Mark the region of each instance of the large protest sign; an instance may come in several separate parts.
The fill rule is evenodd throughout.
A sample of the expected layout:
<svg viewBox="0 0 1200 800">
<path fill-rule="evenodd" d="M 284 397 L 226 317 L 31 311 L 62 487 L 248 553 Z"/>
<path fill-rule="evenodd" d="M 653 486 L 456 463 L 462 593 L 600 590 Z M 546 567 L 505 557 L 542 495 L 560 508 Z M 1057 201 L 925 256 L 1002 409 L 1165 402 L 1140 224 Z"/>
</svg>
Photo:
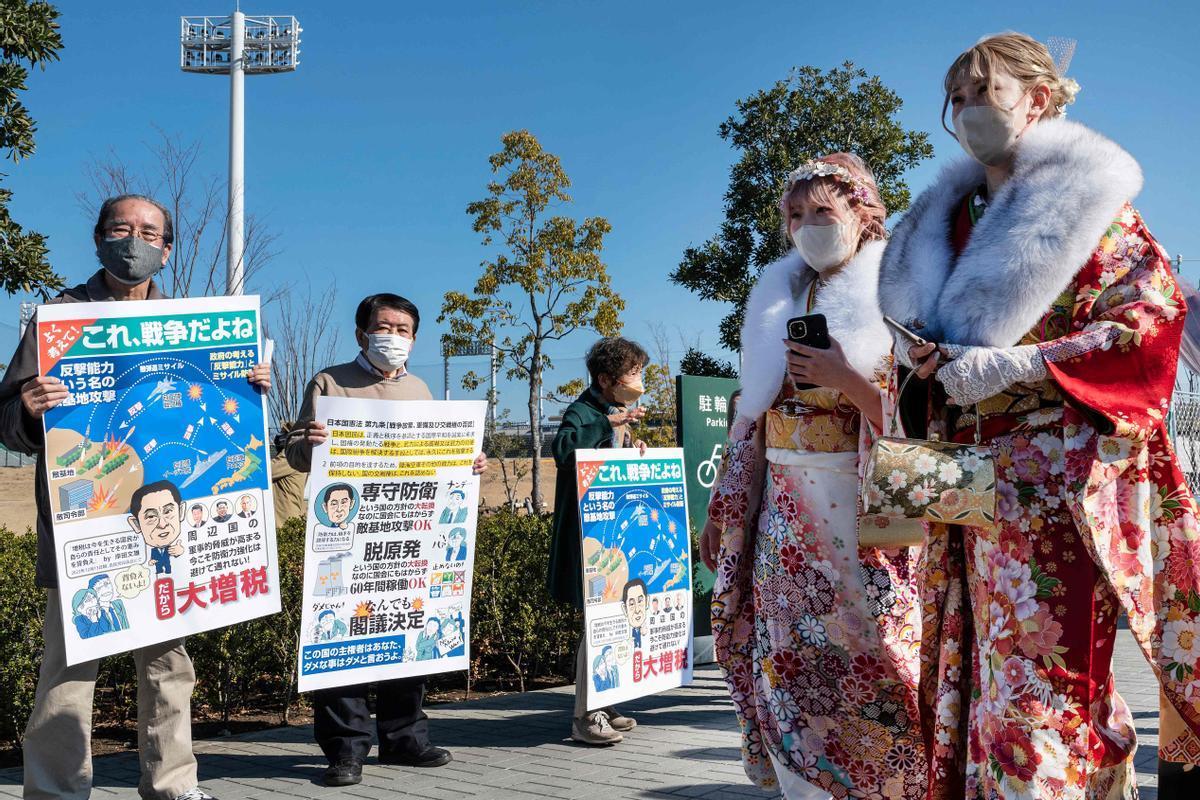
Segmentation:
<svg viewBox="0 0 1200 800">
<path fill-rule="evenodd" d="M 592 710 L 692 682 L 692 580 L 683 453 L 679 448 L 660 448 L 639 455 L 638 450 L 577 450 L 576 454 L 585 608 L 586 661 L 588 670 L 587 709 Z"/>
<path fill-rule="evenodd" d="M 486 401 L 391 401 L 319 396 L 314 415 L 329 428 L 329 440 L 313 448 L 299 658 L 299 689 L 303 691 L 468 668 L 469 662 L 470 596 L 480 479 L 471 473 L 474 459 L 481 449 Z"/>
<path fill-rule="evenodd" d="M 246 377 L 260 359 L 259 299 L 255 296 L 237 297 L 44 305 L 36 316 L 40 374 L 58 377 L 71 392 L 66 402 L 44 414 L 46 464 L 69 665 L 277 612 L 280 608 L 272 500 L 267 469 L 265 399 Z"/>
</svg>

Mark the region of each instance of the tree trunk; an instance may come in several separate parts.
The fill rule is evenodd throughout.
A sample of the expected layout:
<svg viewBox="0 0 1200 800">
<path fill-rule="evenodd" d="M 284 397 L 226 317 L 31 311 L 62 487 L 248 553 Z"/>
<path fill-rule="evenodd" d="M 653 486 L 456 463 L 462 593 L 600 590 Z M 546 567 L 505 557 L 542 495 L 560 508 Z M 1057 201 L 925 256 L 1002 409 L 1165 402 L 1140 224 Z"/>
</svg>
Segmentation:
<svg viewBox="0 0 1200 800">
<path fill-rule="evenodd" d="M 542 434 L 540 414 L 540 393 L 542 378 L 540 359 L 541 341 L 535 340 L 533 350 L 532 368 L 530 374 L 529 411 L 531 427 L 532 461 L 532 488 L 531 495 L 535 513 L 541 513 L 543 508 L 543 500 L 541 488 L 541 468 Z"/>
</svg>

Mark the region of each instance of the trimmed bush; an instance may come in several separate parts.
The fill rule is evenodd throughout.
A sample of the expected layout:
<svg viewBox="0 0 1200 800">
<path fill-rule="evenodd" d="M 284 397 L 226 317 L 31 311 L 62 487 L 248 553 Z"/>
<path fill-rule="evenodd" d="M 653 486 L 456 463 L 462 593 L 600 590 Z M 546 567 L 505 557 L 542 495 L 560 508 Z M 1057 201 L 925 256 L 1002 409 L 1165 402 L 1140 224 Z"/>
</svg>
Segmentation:
<svg viewBox="0 0 1200 800">
<path fill-rule="evenodd" d="M 197 682 L 194 706 L 225 722 L 238 713 L 252 710 L 256 713 L 278 713 L 285 724 L 296 701 L 296 665 L 301 612 L 305 530 L 303 519 L 291 518 L 278 530 L 277 537 L 281 606 L 281 613 L 189 637 L 188 649 L 195 663 Z"/>
<path fill-rule="evenodd" d="M 552 525 L 552 515 L 519 515 L 502 511 L 479 519 L 476 539 L 472 607 L 472 680 L 493 680 L 501 688 L 513 688 L 523 691 L 530 680 L 567 676 L 573 677 L 575 649 L 582 630 L 581 616 L 574 608 L 551 599 L 545 586 Z"/>
<path fill-rule="evenodd" d="M 0 699 L 0 745 L 9 746 L 19 742 L 32 707 L 40 658 L 41 627 L 44 610 L 44 594 L 35 588 L 36 535 L 30 534 L 15 534 L 0 526 L 0 574 L 5 577 L 0 583 Z"/>
</svg>

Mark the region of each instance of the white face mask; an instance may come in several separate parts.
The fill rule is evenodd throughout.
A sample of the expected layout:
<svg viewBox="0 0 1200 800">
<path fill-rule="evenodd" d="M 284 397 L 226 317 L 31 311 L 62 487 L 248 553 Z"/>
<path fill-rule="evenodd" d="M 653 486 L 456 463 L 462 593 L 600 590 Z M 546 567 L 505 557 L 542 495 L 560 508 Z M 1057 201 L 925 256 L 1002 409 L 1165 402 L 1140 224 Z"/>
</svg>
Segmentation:
<svg viewBox="0 0 1200 800">
<path fill-rule="evenodd" d="M 852 225 L 840 222 L 826 225 L 803 225 L 792 231 L 791 238 L 806 264 L 819 273 L 825 272 L 846 262 L 853 254 L 854 243 L 850 241 Z"/>
<path fill-rule="evenodd" d="M 1017 103 L 1007 110 L 989 105 L 980 105 L 963 108 L 953 120 L 956 137 L 965 152 L 984 165 L 993 166 L 1003 163 L 1009 158 L 1024 128 L 1019 131 L 1012 112 L 1022 100 L 1018 99 Z"/>
<path fill-rule="evenodd" d="M 412 345 L 412 340 L 404 336 L 389 334 L 367 334 L 368 346 L 366 353 L 368 360 L 380 371 L 389 372 L 401 369 L 407 361 Z"/>
</svg>

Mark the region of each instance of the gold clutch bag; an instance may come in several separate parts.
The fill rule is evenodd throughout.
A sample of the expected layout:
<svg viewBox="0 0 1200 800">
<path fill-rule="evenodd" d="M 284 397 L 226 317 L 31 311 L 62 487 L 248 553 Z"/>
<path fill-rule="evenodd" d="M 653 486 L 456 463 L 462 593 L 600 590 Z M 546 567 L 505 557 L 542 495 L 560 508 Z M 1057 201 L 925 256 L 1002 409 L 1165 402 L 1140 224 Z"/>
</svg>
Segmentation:
<svg viewBox="0 0 1200 800">
<path fill-rule="evenodd" d="M 995 495 L 996 477 L 994 457 L 990 447 L 981 445 L 981 415 L 976 411 L 975 445 L 941 441 L 937 438 L 915 439 L 888 436 L 880 437 L 873 443 L 864 472 L 861 494 L 861 507 L 864 515 L 892 520 L 912 520 L 989 528 L 995 524 L 996 499 Z M 898 546 L 894 544 L 872 544 L 869 540 L 874 525 L 865 519 L 860 525 L 860 546 Z M 900 389 L 901 396 L 911 377 L 911 373 Z M 877 529 L 886 532 L 888 525 Z"/>
</svg>

